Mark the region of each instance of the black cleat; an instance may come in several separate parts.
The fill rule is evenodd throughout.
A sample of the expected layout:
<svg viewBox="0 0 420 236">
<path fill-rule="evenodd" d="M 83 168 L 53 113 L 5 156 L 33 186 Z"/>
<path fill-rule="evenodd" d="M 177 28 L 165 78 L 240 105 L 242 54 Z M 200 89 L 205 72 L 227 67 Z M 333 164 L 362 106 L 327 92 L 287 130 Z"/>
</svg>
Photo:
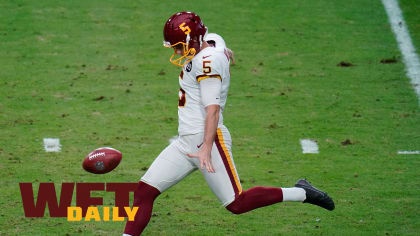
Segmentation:
<svg viewBox="0 0 420 236">
<path fill-rule="evenodd" d="M 324 192 L 319 190 L 312 186 L 309 182 L 304 179 L 300 179 L 295 185 L 295 187 L 303 188 L 306 192 L 306 197 L 305 201 L 302 202 L 304 203 L 308 203 L 316 205 L 331 211 L 335 209 L 335 205 L 332 199 Z"/>
</svg>

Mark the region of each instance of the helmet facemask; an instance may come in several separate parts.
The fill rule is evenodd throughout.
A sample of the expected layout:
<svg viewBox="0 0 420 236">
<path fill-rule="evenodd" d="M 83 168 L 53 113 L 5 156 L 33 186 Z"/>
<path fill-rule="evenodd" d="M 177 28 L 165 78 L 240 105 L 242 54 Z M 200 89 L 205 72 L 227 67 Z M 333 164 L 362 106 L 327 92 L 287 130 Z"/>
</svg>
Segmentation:
<svg viewBox="0 0 420 236">
<path fill-rule="evenodd" d="M 189 35 L 187 35 L 187 43 L 182 42 L 178 42 L 174 44 L 171 45 L 168 41 L 164 41 L 163 45 L 168 48 L 172 48 L 174 49 L 174 53 L 173 54 L 170 58 L 170 62 L 175 65 L 182 67 L 186 64 L 190 62 L 192 60 L 196 53 L 196 49 L 193 47 L 189 47 Z M 176 52 L 180 50 L 182 51 L 182 55 L 180 55 Z"/>
<path fill-rule="evenodd" d="M 188 44 L 181 42 L 176 43 L 176 44 L 168 46 L 165 45 L 165 47 L 172 48 L 174 49 L 174 53 L 172 55 L 169 60 L 172 64 L 182 67 L 189 62 L 190 62 L 195 55 L 196 54 L 196 50 L 194 48 L 190 48 L 189 49 Z M 180 55 L 176 52 L 180 50 L 182 51 L 182 55 Z"/>
</svg>

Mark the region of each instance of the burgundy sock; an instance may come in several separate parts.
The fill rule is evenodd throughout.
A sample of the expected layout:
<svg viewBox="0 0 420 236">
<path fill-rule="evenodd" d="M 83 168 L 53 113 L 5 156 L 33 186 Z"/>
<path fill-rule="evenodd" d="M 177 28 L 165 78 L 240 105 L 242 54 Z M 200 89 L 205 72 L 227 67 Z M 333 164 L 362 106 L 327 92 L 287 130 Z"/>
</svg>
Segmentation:
<svg viewBox="0 0 420 236">
<path fill-rule="evenodd" d="M 265 187 L 258 186 L 249 189 L 243 192 L 231 203 L 226 207 L 228 210 L 235 214 L 240 214 L 262 207 L 274 204 L 283 201 L 283 194 L 281 188 Z"/>
<path fill-rule="evenodd" d="M 144 229 L 147 225 L 151 217 L 153 205 L 153 203 L 156 198 L 160 193 L 159 190 L 141 181 L 140 181 L 137 189 L 134 193 L 134 199 L 133 206 L 137 206 L 139 208 L 135 216 L 134 221 L 127 221 L 125 228 L 124 233 L 129 235 L 136 236 L 140 235 Z"/>
</svg>

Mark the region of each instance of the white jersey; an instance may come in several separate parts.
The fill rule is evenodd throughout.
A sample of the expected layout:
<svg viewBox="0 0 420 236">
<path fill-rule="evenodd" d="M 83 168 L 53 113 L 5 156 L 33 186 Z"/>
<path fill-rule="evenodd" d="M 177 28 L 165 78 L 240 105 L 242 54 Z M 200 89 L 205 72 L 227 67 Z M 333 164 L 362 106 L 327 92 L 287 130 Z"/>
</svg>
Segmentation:
<svg viewBox="0 0 420 236">
<path fill-rule="evenodd" d="M 218 124 L 219 127 L 223 125 L 223 118 L 222 114 L 225 106 L 230 82 L 229 57 L 219 48 L 211 47 L 207 47 L 202 50 L 188 63 L 184 66 L 179 78 L 179 85 L 180 83 L 178 110 L 179 125 L 178 130 L 179 135 L 195 134 L 204 132 L 206 112 L 205 107 L 202 101 L 201 87 L 200 82 L 207 79 L 217 79 L 221 81 L 221 86 L 220 97 L 214 99 L 217 99 L 218 103 L 212 103 L 220 105 L 219 123 Z"/>
</svg>

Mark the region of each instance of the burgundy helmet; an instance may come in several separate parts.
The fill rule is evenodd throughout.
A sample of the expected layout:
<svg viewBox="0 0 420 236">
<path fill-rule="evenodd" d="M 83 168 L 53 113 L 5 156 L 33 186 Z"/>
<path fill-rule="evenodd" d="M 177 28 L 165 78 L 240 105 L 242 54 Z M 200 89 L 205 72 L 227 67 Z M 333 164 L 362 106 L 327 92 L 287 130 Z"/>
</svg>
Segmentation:
<svg viewBox="0 0 420 236">
<path fill-rule="evenodd" d="M 179 12 L 170 17 L 165 24 L 163 34 L 164 32 L 164 41 L 163 43 L 165 47 L 172 48 L 176 51 L 181 49 L 183 50 L 183 54 L 180 58 L 174 59 L 176 52 L 171 56 L 170 61 L 172 63 L 179 66 L 182 66 L 191 61 L 195 54 L 199 52 L 202 43 L 205 36 L 207 32 L 207 27 L 205 27 L 201 20 L 199 16 L 194 13 L 190 12 Z"/>
</svg>

